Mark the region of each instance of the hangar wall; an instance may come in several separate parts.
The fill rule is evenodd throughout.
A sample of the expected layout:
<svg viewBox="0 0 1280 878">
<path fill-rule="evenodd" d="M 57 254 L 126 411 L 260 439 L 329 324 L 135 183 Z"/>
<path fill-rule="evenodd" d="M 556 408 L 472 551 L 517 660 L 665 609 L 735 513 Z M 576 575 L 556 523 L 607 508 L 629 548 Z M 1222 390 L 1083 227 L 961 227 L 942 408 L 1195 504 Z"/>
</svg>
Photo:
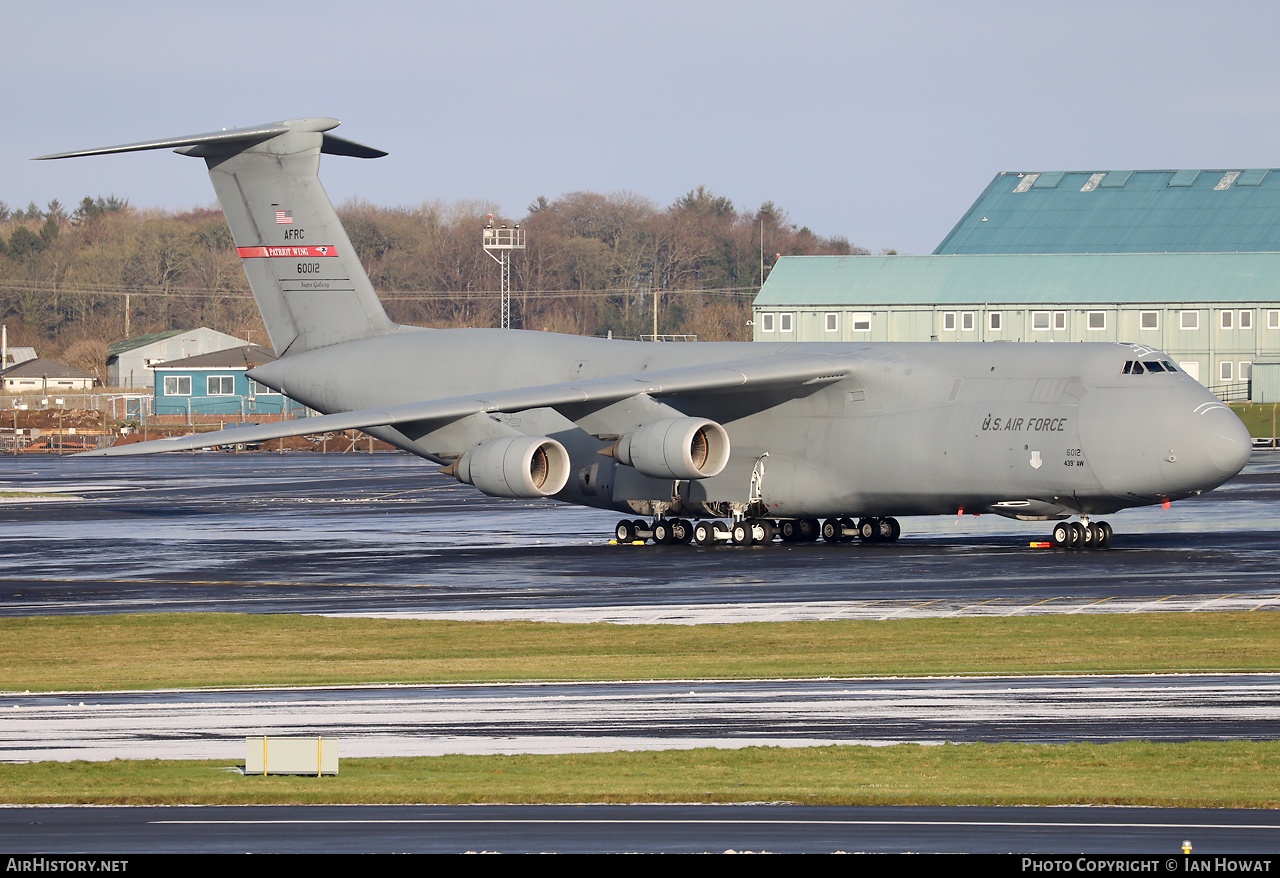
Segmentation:
<svg viewBox="0 0 1280 878">
<path fill-rule="evenodd" d="M 758 341 L 1124 341 L 1163 349 L 1206 385 L 1249 382 L 1255 359 L 1280 353 L 1280 174 L 1256 170 L 1083 171 L 998 174 L 935 251 L 929 256 L 839 256 L 783 257 L 775 265 L 753 306 L 753 338 Z"/>
</svg>

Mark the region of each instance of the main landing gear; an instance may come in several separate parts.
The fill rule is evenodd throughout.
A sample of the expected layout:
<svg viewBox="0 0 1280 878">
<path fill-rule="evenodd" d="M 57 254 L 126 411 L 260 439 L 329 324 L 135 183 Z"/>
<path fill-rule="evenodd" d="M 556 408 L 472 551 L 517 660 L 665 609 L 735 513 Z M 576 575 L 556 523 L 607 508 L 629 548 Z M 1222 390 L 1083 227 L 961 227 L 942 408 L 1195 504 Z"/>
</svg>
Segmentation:
<svg viewBox="0 0 1280 878">
<path fill-rule="evenodd" d="M 1086 518 L 1079 522 L 1059 522 L 1052 531 L 1051 542 L 1055 548 L 1086 549 L 1106 549 L 1110 547 L 1113 533 L 1112 527 L 1106 522 L 1090 522 Z"/>
<path fill-rule="evenodd" d="M 852 518 L 829 519 L 821 523 L 816 519 L 790 519 L 778 520 L 758 518 L 736 520 L 727 525 L 721 521 L 701 520 L 695 524 L 683 519 L 659 519 L 649 524 L 642 520 L 622 520 L 616 525 L 614 534 L 618 544 L 650 540 L 657 544 L 695 543 L 700 546 L 709 546 L 725 542 L 740 546 L 771 543 L 778 539 L 785 543 L 814 542 L 820 537 L 828 542 L 845 542 L 857 539 L 871 543 L 896 541 L 901 536 L 901 527 L 896 519 L 868 517 L 855 522 Z"/>
</svg>

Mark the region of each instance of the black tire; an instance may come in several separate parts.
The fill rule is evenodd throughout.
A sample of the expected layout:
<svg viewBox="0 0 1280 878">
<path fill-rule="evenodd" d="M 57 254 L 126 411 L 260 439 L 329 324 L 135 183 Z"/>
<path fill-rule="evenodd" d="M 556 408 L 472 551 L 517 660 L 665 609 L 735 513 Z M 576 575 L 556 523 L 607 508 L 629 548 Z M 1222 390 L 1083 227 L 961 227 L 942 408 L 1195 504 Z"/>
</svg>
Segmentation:
<svg viewBox="0 0 1280 878">
<path fill-rule="evenodd" d="M 693 533 L 693 539 L 698 546 L 710 546 L 714 545 L 716 541 L 715 536 L 717 530 L 712 522 L 704 521 L 700 521 L 694 526 Z"/>
<path fill-rule="evenodd" d="M 843 537 L 842 525 L 838 519 L 828 519 L 821 525 L 821 536 L 824 541 L 831 543 L 837 543 L 842 541 Z"/>
<path fill-rule="evenodd" d="M 1069 544 L 1071 548 L 1081 548 L 1084 544 L 1084 526 L 1078 522 L 1071 522 L 1070 527 L 1072 534 L 1071 540 Z"/>
<path fill-rule="evenodd" d="M 799 528 L 801 536 L 801 540 L 805 542 L 811 542 L 817 540 L 820 534 L 820 523 L 815 519 L 804 519 L 799 521 Z"/>
<path fill-rule="evenodd" d="M 750 546 L 755 542 L 753 528 L 750 522 L 744 520 L 733 523 L 731 530 L 731 540 L 735 546 Z"/>
<path fill-rule="evenodd" d="M 1099 535 L 1097 544 L 1097 548 L 1102 549 L 1109 549 L 1112 541 L 1113 532 L 1112 527 L 1106 521 L 1098 523 Z"/>
<path fill-rule="evenodd" d="M 858 525 L 858 530 L 859 536 L 863 542 L 880 542 L 880 524 L 878 519 L 874 518 L 862 518 Z"/>
<path fill-rule="evenodd" d="M 679 544 L 688 544 L 692 538 L 693 532 L 693 525 L 688 520 L 682 519 L 676 519 L 671 522 L 672 542 Z"/>
<path fill-rule="evenodd" d="M 800 541 L 802 537 L 800 528 L 800 524 L 798 520 L 785 520 L 780 523 L 779 530 L 780 534 L 784 542 L 796 542 Z"/>
<path fill-rule="evenodd" d="M 894 518 L 890 517 L 882 520 L 882 537 L 888 542 L 895 542 L 901 537 L 901 528 L 900 523 Z M 885 526 L 887 526 L 887 536 L 885 532 Z"/>
<path fill-rule="evenodd" d="M 633 523 L 628 520 L 623 520 L 618 522 L 615 528 L 615 537 L 618 543 L 623 544 L 635 541 L 635 529 Z"/>
<path fill-rule="evenodd" d="M 1056 548 L 1064 548 L 1069 546 L 1071 541 L 1072 531 L 1069 522 L 1059 522 L 1054 528 L 1052 532 L 1051 541 Z"/>
<path fill-rule="evenodd" d="M 674 542 L 672 522 L 664 520 L 654 521 L 652 528 L 652 539 L 655 544 L 660 544 L 665 545 Z"/>
</svg>

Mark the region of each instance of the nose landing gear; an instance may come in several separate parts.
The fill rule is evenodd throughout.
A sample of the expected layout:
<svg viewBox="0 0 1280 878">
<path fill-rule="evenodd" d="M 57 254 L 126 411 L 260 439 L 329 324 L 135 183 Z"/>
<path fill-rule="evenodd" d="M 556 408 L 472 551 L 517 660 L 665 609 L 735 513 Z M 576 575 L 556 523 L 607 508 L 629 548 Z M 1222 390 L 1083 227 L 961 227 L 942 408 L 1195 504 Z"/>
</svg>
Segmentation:
<svg viewBox="0 0 1280 878">
<path fill-rule="evenodd" d="M 1085 549 L 1106 549 L 1110 547 L 1113 533 L 1112 527 L 1106 522 L 1091 522 L 1086 517 L 1079 522 L 1060 522 L 1053 529 L 1051 541 L 1055 548 Z"/>
</svg>

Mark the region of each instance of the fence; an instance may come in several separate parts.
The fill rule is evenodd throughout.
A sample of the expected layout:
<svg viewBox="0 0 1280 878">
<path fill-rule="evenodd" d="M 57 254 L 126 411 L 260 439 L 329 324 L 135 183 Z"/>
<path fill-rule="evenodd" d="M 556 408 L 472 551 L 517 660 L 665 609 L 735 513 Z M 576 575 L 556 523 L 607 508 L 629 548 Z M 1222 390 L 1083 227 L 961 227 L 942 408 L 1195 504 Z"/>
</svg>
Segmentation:
<svg viewBox="0 0 1280 878">
<path fill-rule="evenodd" d="M 1243 402 L 1251 399 L 1251 381 L 1216 385 L 1206 388 L 1224 402 Z"/>
</svg>

